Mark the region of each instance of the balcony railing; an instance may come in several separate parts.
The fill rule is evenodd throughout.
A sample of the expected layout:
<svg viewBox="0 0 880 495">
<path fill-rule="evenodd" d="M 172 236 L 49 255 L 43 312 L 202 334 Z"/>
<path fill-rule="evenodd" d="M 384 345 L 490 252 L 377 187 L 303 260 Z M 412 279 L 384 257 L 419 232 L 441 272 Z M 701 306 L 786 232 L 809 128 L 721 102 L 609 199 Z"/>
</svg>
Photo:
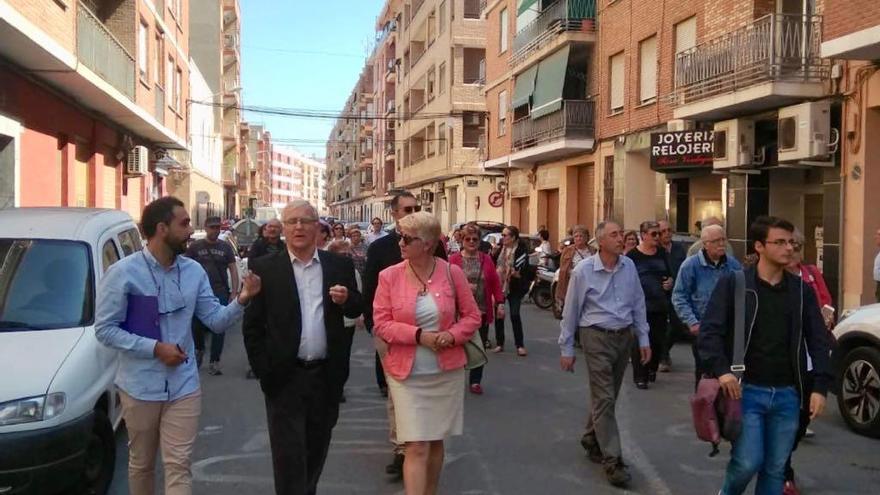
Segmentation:
<svg viewBox="0 0 880 495">
<path fill-rule="evenodd" d="M 86 66 L 133 101 L 135 97 L 135 60 L 115 37 L 106 27 L 83 3 L 79 2 L 77 6 L 77 58 Z"/>
<path fill-rule="evenodd" d="M 822 17 L 786 14 L 769 14 L 744 27 L 699 45 L 690 50 L 678 54 L 675 65 L 675 89 L 673 105 L 681 105 L 766 82 L 821 82 L 829 76 L 830 62 L 820 56 Z"/>
<path fill-rule="evenodd" d="M 164 125 L 164 117 L 166 104 L 165 103 L 165 92 L 160 86 L 156 85 L 154 88 L 154 116 L 160 124 Z"/>
<path fill-rule="evenodd" d="M 517 151 L 551 141 L 565 138 L 588 139 L 594 136 L 594 113 L 595 102 L 591 100 L 564 100 L 562 109 L 534 120 L 527 117 L 513 123 L 512 134 L 512 150 Z"/>
<path fill-rule="evenodd" d="M 513 55 L 510 62 L 511 66 L 517 65 L 531 54 L 544 46 L 562 33 L 570 31 L 591 32 L 595 30 L 596 0 L 559 0 L 543 10 L 536 19 L 526 26 L 516 34 L 513 45 Z"/>
</svg>

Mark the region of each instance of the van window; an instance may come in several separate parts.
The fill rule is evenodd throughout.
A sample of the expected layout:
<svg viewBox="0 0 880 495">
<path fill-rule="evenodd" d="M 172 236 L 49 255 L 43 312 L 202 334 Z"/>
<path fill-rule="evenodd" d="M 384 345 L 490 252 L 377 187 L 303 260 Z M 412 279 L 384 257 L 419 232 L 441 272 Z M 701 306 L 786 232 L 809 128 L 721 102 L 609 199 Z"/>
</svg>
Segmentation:
<svg viewBox="0 0 880 495">
<path fill-rule="evenodd" d="M 114 263 L 120 259 L 118 252 L 112 240 L 109 240 L 103 245 L 102 252 L 103 272 L 106 273 L 107 269 Z"/>
<path fill-rule="evenodd" d="M 89 324 L 93 318 L 94 296 L 94 285 L 89 250 L 85 243 L 70 241 L 12 239 L 0 239 L 0 332 L 74 327 Z"/>
<path fill-rule="evenodd" d="M 119 233 L 119 242 L 123 252 L 123 256 L 126 257 L 142 249 L 142 245 L 139 233 L 137 229 L 130 229 Z"/>
</svg>

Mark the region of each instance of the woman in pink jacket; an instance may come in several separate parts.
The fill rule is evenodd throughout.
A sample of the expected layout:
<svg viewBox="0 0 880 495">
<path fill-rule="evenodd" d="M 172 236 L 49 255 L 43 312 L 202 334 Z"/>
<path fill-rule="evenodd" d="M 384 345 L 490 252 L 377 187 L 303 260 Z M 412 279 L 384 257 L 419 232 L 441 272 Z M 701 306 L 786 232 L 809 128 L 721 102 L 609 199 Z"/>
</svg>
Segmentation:
<svg viewBox="0 0 880 495">
<path fill-rule="evenodd" d="M 481 314 L 481 325 L 479 329 L 480 335 L 485 347 L 489 348 L 488 337 L 488 327 L 496 318 L 504 319 L 504 296 L 500 280 L 491 257 L 487 254 L 479 251 L 480 239 L 480 229 L 476 224 L 468 223 L 461 230 L 461 251 L 450 256 L 449 261 L 452 265 L 460 266 L 467 277 L 471 292 L 475 299 Z M 483 375 L 483 366 L 469 370 L 469 386 L 470 392 L 479 395 L 483 393 L 481 383 Z"/>
<path fill-rule="evenodd" d="M 463 347 L 480 325 L 480 313 L 462 269 L 433 256 L 441 231 L 437 218 L 422 211 L 408 216 L 398 221 L 401 238 L 399 244 L 404 261 L 381 271 L 373 306 L 375 334 L 389 345 L 382 361 L 396 415 L 397 439 L 405 443 L 404 482 L 406 495 L 436 494 L 444 458 L 444 439 L 448 436 L 461 434 L 463 429 L 463 370 L 467 360 Z"/>
</svg>

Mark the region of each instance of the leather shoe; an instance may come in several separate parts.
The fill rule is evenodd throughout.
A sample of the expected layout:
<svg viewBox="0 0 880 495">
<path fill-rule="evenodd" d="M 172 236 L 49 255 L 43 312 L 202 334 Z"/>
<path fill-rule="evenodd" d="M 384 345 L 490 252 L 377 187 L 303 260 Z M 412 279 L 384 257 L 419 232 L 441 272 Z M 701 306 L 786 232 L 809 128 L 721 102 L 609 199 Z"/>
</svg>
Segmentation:
<svg viewBox="0 0 880 495">
<path fill-rule="evenodd" d="M 590 460 L 595 463 L 600 464 L 604 461 L 604 457 L 601 452 L 601 448 L 595 438 L 590 435 L 584 435 L 580 442 L 582 446 L 586 451 Z"/>
<path fill-rule="evenodd" d="M 606 463 L 604 467 L 606 478 L 610 484 L 616 487 L 626 487 L 631 480 L 631 477 L 625 464 L 619 458 L 609 463 Z"/>
<path fill-rule="evenodd" d="M 390 475 L 394 475 L 398 477 L 402 477 L 403 473 L 403 466 L 405 458 L 404 454 L 400 453 L 395 454 L 392 462 L 388 465 L 385 468 L 386 473 Z"/>
</svg>

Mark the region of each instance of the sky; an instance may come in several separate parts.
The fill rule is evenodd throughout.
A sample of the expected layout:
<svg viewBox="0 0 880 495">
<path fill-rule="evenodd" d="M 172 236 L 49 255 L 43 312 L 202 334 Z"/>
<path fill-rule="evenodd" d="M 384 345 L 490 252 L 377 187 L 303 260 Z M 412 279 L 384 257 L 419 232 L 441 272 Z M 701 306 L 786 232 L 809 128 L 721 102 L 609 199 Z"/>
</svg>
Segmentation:
<svg viewBox="0 0 880 495">
<path fill-rule="evenodd" d="M 244 105 L 330 111 L 340 111 L 357 81 L 375 37 L 375 22 L 385 0 L 240 0 L 242 15 L 242 97 Z M 298 118 L 246 113 L 244 117 L 248 122 L 265 125 L 275 139 L 292 139 L 327 140 L 334 122 L 330 119 Z M 302 153 L 323 158 L 325 154 L 324 144 L 295 144 Z"/>
</svg>

